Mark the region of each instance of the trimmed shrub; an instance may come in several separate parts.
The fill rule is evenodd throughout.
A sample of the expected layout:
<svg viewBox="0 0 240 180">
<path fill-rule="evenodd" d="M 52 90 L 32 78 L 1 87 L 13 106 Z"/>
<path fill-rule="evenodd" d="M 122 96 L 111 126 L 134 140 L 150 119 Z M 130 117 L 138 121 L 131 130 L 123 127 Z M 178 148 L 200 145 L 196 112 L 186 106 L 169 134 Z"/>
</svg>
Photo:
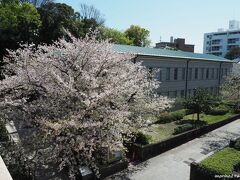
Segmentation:
<svg viewBox="0 0 240 180">
<path fill-rule="evenodd" d="M 211 108 L 209 112 L 207 112 L 207 114 L 216 115 L 224 115 L 229 112 L 229 107 L 228 107 L 224 105 L 219 105 L 219 106 Z"/>
<path fill-rule="evenodd" d="M 232 148 L 227 147 L 217 152 L 211 156 L 204 160 L 200 163 L 200 166 L 204 168 L 208 171 L 214 174 L 218 174 L 231 175 L 234 169 L 234 165 L 238 162 L 240 161 L 240 151 L 237 150 L 233 148 Z"/>
<path fill-rule="evenodd" d="M 151 136 L 149 135 L 147 135 L 141 132 L 138 132 L 138 134 L 137 132 L 135 136 L 136 140 L 135 138 L 135 143 L 143 145 L 149 144 L 151 139 Z"/>
<path fill-rule="evenodd" d="M 166 123 L 180 120 L 185 116 L 191 113 L 189 110 L 185 109 L 180 109 L 182 110 L 178 110 L 173 112 L 164 112 L 160 114 L 159 119 L 157 122 L 158 123 Z"/>
<path fill-rule="evenodd" d="M 191 124 L 189 123 L 185 123 L 187 124 L 184 124 L 175 128 L 174 131 L 173 135 L 174 133 L 174 135 L 182 133 L 190 130 L 194 128 L 195 127 Z"/>
</svg>

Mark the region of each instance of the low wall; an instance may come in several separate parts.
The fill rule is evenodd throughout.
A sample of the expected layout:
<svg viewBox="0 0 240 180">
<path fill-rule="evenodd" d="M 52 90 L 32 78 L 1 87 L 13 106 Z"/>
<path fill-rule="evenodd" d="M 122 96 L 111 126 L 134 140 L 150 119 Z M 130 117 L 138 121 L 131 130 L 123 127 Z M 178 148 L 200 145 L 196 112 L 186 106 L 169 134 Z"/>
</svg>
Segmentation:
<svg viewBox="0 0 240 180">
<path fill-rule="evenodd" d="M 103 179 L 108 176 L 112 175 L 125 169 L 128 167 L 128 162 L 126 161 L 120 161 L 118 162 L 113 164 L 106 167 L 100 168 L 100 175 L 101 173 L 100 179 Z"/>
<path fill-rule="evenodd" d="M 215 179 L 214 175 L 209 174 L 206 170 L 200 167 L 198 163 L 192 162 L 190 166 L 190 180 L 211 180 Z"/>
<path fill-rule="evenodd" d="M 198 129 L 191 130 L 187 132 L 181 134 L 165 140 L 158 143 L 146 145 L 134 144 L 132 148 L 133 148 L 133 159 L 136 160 L 144 161 L 148 159 L 158 155 L 171 149 L 183 144 L 200 136 L 216 129 L 220 127 L 236 120 L 240 118 L 240 114 L 239 114 L 232 117 L 222 121 L 212 124 L 204 126 Z"/>
<path fill-rule="evenodd" d="M 122 161 L 119 161 L 104 167 L 101 167 L 99 168 L 100 178 L 97 178 L 93 173 L 93 172 L 87 174 L 83 176 L 77 177 L 78 180 L 101 180 L 107 177 L 123 170 L 127 168 L 128 166 L 128 162 L 126 161 L 120 160 Z"/>
</svg>

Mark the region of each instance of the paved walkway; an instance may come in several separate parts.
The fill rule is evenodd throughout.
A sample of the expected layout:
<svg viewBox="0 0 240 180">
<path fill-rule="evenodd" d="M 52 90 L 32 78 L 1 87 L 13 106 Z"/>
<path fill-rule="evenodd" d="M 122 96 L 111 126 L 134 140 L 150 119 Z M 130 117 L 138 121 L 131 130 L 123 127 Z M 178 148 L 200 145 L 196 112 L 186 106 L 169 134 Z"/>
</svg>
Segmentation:
<svg viewBox="0 0 240 180">
<path fill-rule="evenodd" d="M 229 140 L 240 136 L 240 119 L 235 121 L 213 131 L 207 134 L 195 139 L 164 153 L 160 155 L 150 159 L 136 166 L 131 166 L 126 170 L 111 177 L 105 179 L 121 179 L 128 180 L 126 179 L 137 180 L 189 180 L 190 172 L 190 163 L 194 161 L 198 162 L 199 161 L 213 154 L 216 150 L 220 149 L 229 144 Z"/>
<path fill-rule="evenodd" d="M 13 180 L 8 170 L 1 157 L 0 155 L 0 180 Z"/>
</svg>

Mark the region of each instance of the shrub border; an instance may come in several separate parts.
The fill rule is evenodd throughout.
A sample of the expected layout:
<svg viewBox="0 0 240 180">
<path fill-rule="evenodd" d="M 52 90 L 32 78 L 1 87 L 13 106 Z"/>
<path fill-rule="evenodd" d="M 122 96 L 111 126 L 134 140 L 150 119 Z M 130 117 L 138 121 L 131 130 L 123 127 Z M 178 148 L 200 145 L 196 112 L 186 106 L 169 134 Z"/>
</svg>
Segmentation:
<svg viewBox="0 0 240 180">
<path fill-rule="evenodd" d="M 187 132 L 177 135 L 173 137 L 157 143 L 145 145 L 137 144 L 134 143 L 132 147 L 133 149 L 132 159 L 135 160 L 144 161 L 176 147 L 196 138 L 201 136 L 207 133 L 225 125 L 234 121 L 240 118 L 240 114 L 238 114 L 234 116 L 221 121 L 213 124 L 206 125 L 200 128 L 191 130 Z"/>
</svg>

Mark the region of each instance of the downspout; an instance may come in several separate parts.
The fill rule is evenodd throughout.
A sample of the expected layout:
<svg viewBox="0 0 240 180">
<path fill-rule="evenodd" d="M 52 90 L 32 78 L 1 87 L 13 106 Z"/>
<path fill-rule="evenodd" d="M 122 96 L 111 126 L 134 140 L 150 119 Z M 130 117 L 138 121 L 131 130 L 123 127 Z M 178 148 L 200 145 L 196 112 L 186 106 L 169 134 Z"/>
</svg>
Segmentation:
<svg viewBox="0 0 240 180">
<path fill-rule="evenodd" d="M 221 82 L 222 70 L 222 62 L 220 62 L 219 71 L 218 84 L 218 96 L 220 92 L 220 88 L 219 90 Z"/>
<path fill-rule="evenodd" d="M 185 83 L 185 98 L 187 98 L 187 94 L 188 84 L 188 76 L 189 62 L 191 60 L 187 60 L 186 63 L 186 70 Z"/>
</svg>

